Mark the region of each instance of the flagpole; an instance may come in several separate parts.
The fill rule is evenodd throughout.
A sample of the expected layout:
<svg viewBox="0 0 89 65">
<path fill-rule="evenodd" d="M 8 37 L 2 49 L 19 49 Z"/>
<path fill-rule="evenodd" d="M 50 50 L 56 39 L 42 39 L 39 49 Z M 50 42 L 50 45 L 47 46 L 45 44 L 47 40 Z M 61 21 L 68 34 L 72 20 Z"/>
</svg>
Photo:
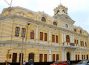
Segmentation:
<svg viewBox="0 0 89 65">
<path fill-rule="evenodd" d="M 60 1 L 60 6 L 61 4 L 61 0 Z"/>
</svg>

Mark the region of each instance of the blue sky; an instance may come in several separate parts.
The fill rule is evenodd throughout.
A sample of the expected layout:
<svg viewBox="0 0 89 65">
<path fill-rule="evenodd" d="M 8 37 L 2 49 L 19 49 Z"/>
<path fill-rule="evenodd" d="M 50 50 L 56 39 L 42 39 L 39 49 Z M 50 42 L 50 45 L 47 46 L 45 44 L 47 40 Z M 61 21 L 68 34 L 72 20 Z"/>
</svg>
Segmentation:
<svg viewBox="0 0 89 65">
<path fill-rule="evenodd" d="M 76 25 L 81 27 L 89 32 L 89 0 L 61 0 L 61 3 L 68 8 L 68 13 L 71 18 L 75 21 L 76 21 L 75 24 Z M 53 16 L 54 12 L 53 13 L 53 9 L 59 5 L 60 5 L 60 0 L 13 0 L 13 2 L 12 6 L 19 6 L 29 9 L 33 11 L 43 11 L 51 16 Z M 3 9 L 4 8 L 8 7 L 7 3 L 4 2 L 5 0 L 0 0 L 0 13 Z M 6 1 L 10 2 L 12 0 L 6 0 Z"/>
</svg>

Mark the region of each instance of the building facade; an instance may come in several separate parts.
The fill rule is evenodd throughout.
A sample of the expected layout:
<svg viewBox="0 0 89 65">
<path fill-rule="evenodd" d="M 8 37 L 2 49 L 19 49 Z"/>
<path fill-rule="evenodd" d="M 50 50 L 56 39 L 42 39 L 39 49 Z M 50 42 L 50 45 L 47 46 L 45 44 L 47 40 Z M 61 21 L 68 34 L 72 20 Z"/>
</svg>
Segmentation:
<svg viewBox="0 0 89 65">
<path fill-rule="evenodd" d="M 60 5 L 54 9 L 54 15 L 53 17 L 48 15 L 43 12 L 34 12 L 21 7 L 11 7 L 3 9 L 2 13 L 0 15 L 0 62 L 6 62 L 4 61 L 13 62 L 20 62 L 22 58 L 24 62 L 25 61 L 30 61 L 28 60 L 33 59 L 35 63 L 36 62 L 50 62 L 58 60 L 60 61 L 64 61 L 69 60 L 74 61 L 78 60 L 89 59 L 89 41 L 89 36 L 88 32 L 84 30 L 80 27 L 78 27 L 74 25 L 75 21 L 70 18 L 67 11 L 68 10 L 65 6 L 61 5 Z"/>
</svg>

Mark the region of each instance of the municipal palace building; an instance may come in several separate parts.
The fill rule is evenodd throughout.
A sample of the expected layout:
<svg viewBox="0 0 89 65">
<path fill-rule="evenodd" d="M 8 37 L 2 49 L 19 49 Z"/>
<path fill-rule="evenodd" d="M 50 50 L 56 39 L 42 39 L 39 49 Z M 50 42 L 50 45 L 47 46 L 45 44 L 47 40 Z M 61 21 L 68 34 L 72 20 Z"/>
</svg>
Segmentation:
<svg viewBox="0 0 89 65">
<path fill-rule="evenodd" d="M 74 25 L 75 21 L 71 19 L 71 18 L 68 14 L 68 8 L 67 8 L 61 4 L 54 9 L 54 14 L 53 16 L 49 16 L 49 15 L 43 12 L 37 11 L 39 12 L 35 12 L 18 6 L 19 7 L 12 7 L 4 8 L 0 15 L 0 62 L 6 62 L 4 61 L 13 62 L 17 62 L 24 61 L 28 62 L 31 59 L 35 61 L 33 62 L 50 62 L 58 60 L 60 61 L 64 61 L 68 60 L 75 61 L 87 59 L 89 59 L 89 33 L 85 30 L 78 26 L 76 26 Z"/>
</svg>

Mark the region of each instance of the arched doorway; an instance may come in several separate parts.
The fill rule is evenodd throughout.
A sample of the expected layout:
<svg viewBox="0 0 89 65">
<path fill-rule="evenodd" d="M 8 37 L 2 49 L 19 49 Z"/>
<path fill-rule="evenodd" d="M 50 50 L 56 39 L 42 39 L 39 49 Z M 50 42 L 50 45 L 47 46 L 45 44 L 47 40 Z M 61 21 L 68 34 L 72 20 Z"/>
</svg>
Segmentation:
<svg viewBox="0 0 89 65">
<path fill-rule="evenodd" d="M 31 58 L 34 62 L 34 53 L 29 53 L 28 60 L 28 62 Z"/>
<path fill-rule="evenodd" d="M 66 56 L 68 61 L 69 59 L 70 61 L 70 56 L 71 58 L 70 53 L 71 52 L 67 52 Z"/>
</svg>

